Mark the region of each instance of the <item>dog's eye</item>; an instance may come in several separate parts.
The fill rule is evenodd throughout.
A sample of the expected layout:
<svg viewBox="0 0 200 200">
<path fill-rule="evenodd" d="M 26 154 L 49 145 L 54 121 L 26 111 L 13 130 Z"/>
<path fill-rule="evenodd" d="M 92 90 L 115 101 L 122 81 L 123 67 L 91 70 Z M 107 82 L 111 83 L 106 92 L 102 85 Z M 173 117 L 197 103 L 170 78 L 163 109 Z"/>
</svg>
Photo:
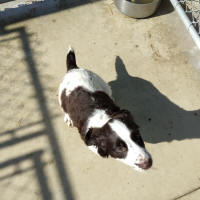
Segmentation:
<svg viewBox="0 0 200 200">
<path fill-rule="evenodd" d="M 119 147 L 123 147 L 124 146 L 122 142 L 120 142 L 120 144 L 119 142 L 117 146 Z"/>
<path fill-rule="evenodd" d="M 125 123 L 125 119 L 124 118 L 121 119 L 123 123 L 124 121 Z"/>
<path fill-rule="evenodd" d="M 118 144 L 117 147 L 117 149 L 121 149 L 123 147 L 122 144 Z"/>
<path fill-rule="evenodd" d="M 125 143 L 121 141 L 121 143 L 120 141 L 117 145 L 117 152 L 123 152 L 127 151 L 127 147 Z"/>
</svg>

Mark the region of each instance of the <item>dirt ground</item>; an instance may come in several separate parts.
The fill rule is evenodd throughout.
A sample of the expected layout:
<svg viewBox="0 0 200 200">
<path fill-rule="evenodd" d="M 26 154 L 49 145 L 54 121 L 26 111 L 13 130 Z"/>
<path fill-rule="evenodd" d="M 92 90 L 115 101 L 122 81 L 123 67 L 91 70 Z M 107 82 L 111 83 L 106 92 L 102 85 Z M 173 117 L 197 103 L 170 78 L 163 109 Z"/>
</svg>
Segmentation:
<svg viewBox="0 0 200 200">
<path fill-rule="evenodd" d="M 62 200 L 67 199 L 88 200 L 126 200 L 130 199 L 139 200 L 173 200 L 177 199 L 186 200 L 197 200 L 200 195 L 200 75 L 199 52 L 181 21 L 170 5 L 162 4 L 157 14 L 150 18 L 141 20 L 128 18 L 120 13 L 111 1 L 99 1 L 91 3 L 84 4 L 30 20 L 23 21 L 6 26 L 0 30 L 0 105 L 1 109 L 0 116 L 0 200 Z M 113 159 L 103 159 L 92 153 L 82 142 L 76 128 L 68 128 L 63 121 L 63 114 L 58 104 L 57 97 L 57 88 L 65 72 L 65 62 L 67 50 L 69 44 L 73 46 L 76 52 L 78 65 L 94 71 L 110 84 L 115 98 L 118 105 L 131 111 L 139 126 L 147 148 L 153 158 L 153 167 L 145 173 L 140 173 Z"/>
</svg>

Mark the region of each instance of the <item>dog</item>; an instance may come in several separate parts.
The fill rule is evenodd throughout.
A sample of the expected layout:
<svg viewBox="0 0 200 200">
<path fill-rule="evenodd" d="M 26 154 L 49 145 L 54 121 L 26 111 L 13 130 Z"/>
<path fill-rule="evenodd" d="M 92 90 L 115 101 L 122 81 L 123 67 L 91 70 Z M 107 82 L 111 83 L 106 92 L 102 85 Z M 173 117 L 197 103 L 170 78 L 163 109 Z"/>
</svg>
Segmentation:
<svg viewBox="0 0 200 200">
<path fill-rule="evenodd" d="M 64 122 L 66 122 L 68 126 L 77 127 L 82 139 L 91 151 L 103 157 L 112 157 L 122 162 L 139 171 L 143 171 L 149 169 L 152 165 L 152 158 L 145 148 L 145 145 L 139 131 L 139 127 L 135 122 L 131 114 L 128 110 L 120 109 L 114 102 L 110 86 L 100 77 L 95 73 L 86 69 L 77 67 L 75 54 L 73 48 L 69 47 L 66 60 L 67 70 L 63 80 L 60 84 L 58 92 L 59 103 L 64 113 Z"/>
</svg>

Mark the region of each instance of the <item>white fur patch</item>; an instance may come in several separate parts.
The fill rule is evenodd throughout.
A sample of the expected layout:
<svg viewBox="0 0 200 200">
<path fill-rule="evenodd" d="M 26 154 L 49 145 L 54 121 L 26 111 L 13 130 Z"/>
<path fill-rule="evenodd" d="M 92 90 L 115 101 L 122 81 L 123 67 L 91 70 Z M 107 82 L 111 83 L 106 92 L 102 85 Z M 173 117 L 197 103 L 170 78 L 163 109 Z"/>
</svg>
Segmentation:
<svg viewBox="0 0 200 200">
<path fill-rule="evenodd" d="M 118 120 L 112 120 L 114 121 L 109 123 L 109 124 L 112 129 L 126 144 L 128 148 L 127 156 L 125 158 L 121 159 L 116 159 L 136 169 L 137 170 L 142 170 L 135 164 L 138 164 L 143 161 L 142 160 L 146 159 L 148 160 L 150 156 L 149 155 L 146 150 L 138 145 L 134 142 L 132 141 L 131 137 L 130 133 L 131 134 L 129 130 L 125 124 Z"/>
<path fill-rule="evenodd" d="M 71 92 L 78 87 L 82 87 L 87 90 L 91 92 L 100 91 L 102 91 L 109 95 L 110 97 L 112 96 L 112 92 L 110 86 L 102 79 L 96 74 L 88 70 L 84 69 L 73 69 L 66 73 L 66 74 L 64 77 L 64 78 L 59 87 L 59 102 L 63 90 L 66 89 L 66 96 L 70 95 Z"/>
<path fill-rule="evenodd" d="M 74 50 L 70 44 L 68 48 L 68 54 L 71 50 L 71 52 L 74 52 Z"/>
<path fill-rule="evenodd" d="M 110 119 L 110 118 L 106 113 L 105 111 L 100 109 L 96 109 L 89 118 L 87 124 L 87 129 L 86 129 L 88 132 L 89 128 L 100 128 L 104 126 Z M 96 146 L 88 146 L 89 149 L 96 154 L 99 155 L 98 152 L 98 150 Z"/>
<path fill-rule="evenodd" d="M 68 124 L 67 125 L 70 127 L 73 127 L 73 122 L 70 117 L 69 114 L 65 113 L 64 118 L 64 122 Z"/>
<path fill-rule="evenodd" d="M 91 116 L 88 118 L 87 127 L 87 131 L 90 128 L 100 128 L 104 126 L 111 118 L 106 114 L 105 110 L 97 109 L 95 109 Z"/>
<path fill-rule="evenodd" d="M 97 147 L 92 145 L 93 146 L 88 146 L 89 150 L 90 150 L 94 153 L 98 155 L 99 155 L 98 152 L 98 151 Z"/>
</svg>

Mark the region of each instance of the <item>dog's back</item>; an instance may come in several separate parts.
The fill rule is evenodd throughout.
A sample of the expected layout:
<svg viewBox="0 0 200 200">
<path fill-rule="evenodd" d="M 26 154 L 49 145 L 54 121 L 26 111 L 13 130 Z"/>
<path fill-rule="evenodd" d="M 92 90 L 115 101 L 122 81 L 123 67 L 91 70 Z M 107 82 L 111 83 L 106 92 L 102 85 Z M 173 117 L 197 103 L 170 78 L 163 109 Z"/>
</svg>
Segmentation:
<svg viewBox="0 0 200 200">
<path fill-rule="evenodd" d="M 91 92 L 100 91 L 102 91 L 109 95 L 111 98 L 112 94 L 112 93 L 109 85 L 101 78 L 98 75 L 91 71 L 85 69 L 79 68 L 78 68 L 76 64 L 76 60 L 74 51 L 70 46 L 68 51 L 66 63 L 67 65 L 67 72 L 59 88 L 59 97 L 60 97 L 63 90 L 65 89 L 66 91 L 66 95 L 69 96 L 71 92 L 75 90 L 76 88 L 81 87 Z"/>
<path fill-rule="evenodd" d="M 73 125 L 79 129 L 79 132 L 85 132 L 80 129 L 87 129 L 87 125 L 86 122 L 89 117 L 94 111 L 95 109 L 99 109 L 104 107 L 109 104 L 110 105 L 114 105 L 111 98 L 112 94 L 110 87 L 103 79 L 93 72 L 86 69 L 79 68 L 76 63 L 76 60 L 74 51 L 70 46 L 67 56 L 66 64 L 67 66 L 67 72 L 64 77 L 64 78 L 59 87 L 59 102 L 64 111 L 64 112 L 68 114 L 70 119 L 73 123 Z M 116 106 L 110 106 L 112 110 L 116 110 Z"/>
</svg>

